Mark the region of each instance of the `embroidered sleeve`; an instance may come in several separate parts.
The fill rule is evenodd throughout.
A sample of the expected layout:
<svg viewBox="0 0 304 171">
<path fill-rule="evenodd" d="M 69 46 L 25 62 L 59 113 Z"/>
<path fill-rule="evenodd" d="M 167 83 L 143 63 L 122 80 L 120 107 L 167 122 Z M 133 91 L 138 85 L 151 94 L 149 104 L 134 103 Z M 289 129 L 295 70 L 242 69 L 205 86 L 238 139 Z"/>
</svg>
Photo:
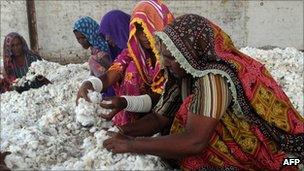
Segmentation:
<svg viewBox="0 0 304 171">
<path fill-rule="evenodd" d="M 228 86 L 228 84 L 224 78 L 219 75 L 209 74 L 197 80 L 195 84 L 195 88 L 194 95 L 189 107 L 190 112 L 194 113 L 195 114 L 202 115 L 207 117 L 211 117 L 216 119 L 220 119 L 225 112 L 230 103 L 231 99 L 231 95 Z"/>
<path fill-rule="evenodd" d="M 95 58 L 96 58 L 98 63 L 100 63 L 100 65 L 106 69 L 108 69 L 110 66 L 112 61 L 111 60 L 110 55 L 104 52 L 101 51 L 97 53 Z"/>
<path fill-rule="evenodd" d="M 100 61 L 97 61 L 96 56 L 97 55 L 93 56 L 90 57 L 88 62 L 89 62 L 90 71 L 91 75 L 93 75 L 97 77 L 101 76 L 106 70 L 106 68 L 104 67 Z"/>
<path fill-rule="evenodd" d="M 90 69 L 91 75 L 93 75 L 97 77 L 101 76 L 109 67 L 112 61 L 110 55 L 106 52 L 105 52 L 93 47 L 89 47 L 91 48 L 91 56 L 88 61 Z"/>
</svg>

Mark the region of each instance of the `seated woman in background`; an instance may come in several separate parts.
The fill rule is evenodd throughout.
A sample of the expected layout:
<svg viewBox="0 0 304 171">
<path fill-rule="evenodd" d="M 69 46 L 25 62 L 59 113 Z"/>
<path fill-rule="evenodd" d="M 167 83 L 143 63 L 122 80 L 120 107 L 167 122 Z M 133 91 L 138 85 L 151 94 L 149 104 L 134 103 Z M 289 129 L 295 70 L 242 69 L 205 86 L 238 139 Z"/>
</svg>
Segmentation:
<svg viewBox="0 0 304 171">
<path fill-rule="evenodd" d="M 114 125 L 123 125 L 129 122 L 132 122 L 151 110 L 152 102 L 157 102 L 162 91 L 165 80 L 160 69 L 159 54 L 155 46 L 154 32 L 162 30 L 167 24 L 173 20 L 173 16 L 166 6 L 160 0 L 150 0 L 148 1 L 140 1 L 135 7 L 132 12 L 130 24 L 130 30 L 128 44 L 128 48 L 123 50 L 122 52 L 114 62 L 106 73 L 106 74 L 94 80 L 85 81 L 79 89 L 77 98 L 84 98 L 88 100 L 87 95 L 88 90 L 103 91 L 113 84 L 115 87 L 116 97 L 112 97 L 111 104 L 102 107 L 115 109 L 108 115 L 103 115 L 103 118 L 110 120 L 113 118 Z M 151 107 L 142 108 L 142 103 L 149 104 Z M 124 97 L 117 97 L 124 95 Z"/>
<path fill-rule="evenodd" d="M 11 86 L 13 82 L 17 79 L 15 78 L 20 78 L 26 75 L 30 66 L 32 62 L 39 60 L 41 60 L 41 57 L 29 49 L 27 44 L 25 40 L 22 36 L 15 32 L 13 32 L 8 34 L 5 38 L 3 47 L 3 51 L 4 59 L 3 57 L 4 67 L 4 78 L 1 78 L 0 82 L 1 84 L 1 93 L 5 92 L 6 91 L 11 90 Z"/>
<path fill-rule="evenodd" d="M 267 70 L 264 65 L 236 49 L 228 35 L 217 26 L 205 18 L 192 14 L 177 17 L 174 23 L 167 26 L 163 32 L 155 33 L 159 39 L 160 54 L 162 54 L 164 66 L 168 72 L 168 79 L 161 99 L 152 113 L 137 121 L 120 127 L 120 133 L 112 133 L 112 137 L 104 141 L 104 147 L 115 153 L 133 153 L 157 155 L 175 160 L 179 167 L 186 170 L 215 170 L 220 169 L 243 170 L 270 170 L 291 169 L 282 167 L 283 160 L 291 154 L 303 161 L 304 157 L 304 120 L 292 105 L 289 99 Z M 170 135 L 156 137 L 141 137 L 133 138 L 128 136 L 150 136 L 162 130 L 171 125 Z"/>
<path fill-rule="evenodd" d="M 127 14 L 119 10 L 112 10 L 105 14 L 102 18 L 99 28 L 99 34 L 103 36 L 107 42 L 108 43 L 112 59 L 113 62 L 119 54 L 120 54 L 123 49 L 127 48 L 127 44 L 129 32 L 130 15 Z"/>
<path fill-rule="evenodd" d="M 99 30 L 99 24 L 94 20 L 90 17 L 86 16 L 79 19 L 74 23 L 74 29 L 73 31 L 77 40 L 81 46 L 85 49 L 86 49 L 90 48 L 91 52 L 91 56 L 88 61 L 90 69 L 91 75 L 98 77 L 102 75 L 108 69 L 112 62 L 112 60 L 110 50 L 108 44 L 101 34 L 100 36 L 98 32 Z M 111 96 L 115 95 L 115 93 L 112 87 L 109 87 L 104 94 L 104 96 Z"/>
</svg>

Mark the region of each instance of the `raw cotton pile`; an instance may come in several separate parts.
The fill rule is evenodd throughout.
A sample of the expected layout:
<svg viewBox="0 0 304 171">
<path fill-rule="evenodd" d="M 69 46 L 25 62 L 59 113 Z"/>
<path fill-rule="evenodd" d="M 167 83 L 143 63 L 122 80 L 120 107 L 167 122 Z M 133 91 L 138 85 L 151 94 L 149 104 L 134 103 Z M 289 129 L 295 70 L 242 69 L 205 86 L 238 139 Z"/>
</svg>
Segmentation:
<svg viewBox="0 0 304 171">
<path fill-rule="evenodd" d="M 77 108 L 75 103 L 77 91 L 81 82 L 86 78 L 89 72 L 87 64 L 79 65 L 72 64 L 65 66 L 50 62 L 44 61 L 38 61 L 33 64 L 25 77 L 19 80 L 18 84 L 27 80 L 31 80 L 33 76 L 39 74 L 43 75 L 54 83 L 42 87 L 38 89 L 33 89 L 19 94 L 16 92 L 8 92 L 1 95 L 1 151 L 10 151 L 13 153 L 7 157 L 5 161 L 10 169 L 52 169 L 56 170 L 61 169 L 71 169 L 75 170 L 84 169 L 99 169 L 104 168 L 120 170 L 124 168 L 137 169 L 147 169 L 152 170 L 165 168 L 158 157 L 143 155 L 142 156 L 129 154 L 119 155 L 114 155 L 106 150 L 102 146 L 102 141 L 107 137 L 101 128 L 111 126 L 111 123 L 102 120 L 93 112 L 107 113 L 108 111 L 97 106 L 101 97 L 99 93 L 93 92 L 89 93 L 89 97 L 93 103 L 88 103 L 81 99 Z M 80 117 L 81 124 L 88 117 L 92 117 L 94 126 L 90 128 L 84 128 L 76 120 L 76 113 L 86 117 Z"/>
<path fill-rule="evenodd" d="M 62 164 L 57 165 L 52 167 L 53 170 L 84 170 L 82 169 L 89 170 L 93 169 L 108 170 L 163 170 L 167 168 L 165 164 L 161 162 L 159 158 L 154 156 L 146 155 L 119 154 L 114 154 L 110 152 L 103 148 L 102 144 L 104 140 L 108 138 L 105 130 L 95 131 L 94 136 L 88 137 L 84 139 L 82 147 L 81 147 L 84 151 L 84 155 L 79 159 L 75 158 L 71 158 L 67 161 Z M 117 128 L 111 127 L 109 130 L 110 131 L 118 132 Z"/>
<path fill-rule="evenodd" d="M 55 63 L 44 61 L 38 61 L 33 64 L 27 76 L 20 80 L 18 84 L 26 80 L 30 80 L 35 75 L 41 74 L 54 83 L 39 88 L 30 90 L 19 94 L 16 92 L 8 92 L 1 95 L 1 137 L 0 150 L 13 152 L 4 160 L 11 169 L 34 169 L 39 170 L 43 169 L 64 170 L 98 169 L 117 170 L 158 170 L 167 168 L 158 157 L 148 155 L 118 154 L 115 155 L 103 148 L 102 143 L 107 137 L 102 127 L 109 127 L 115 131 L 115 127 L 110 127 L 111 123 L 101 120 L 98 114 L 106 111 L 97 105 L 100 98 L 100 94 L 93 92 L 89 95 L 93 103 L 86 102 L 82 99 L 80 99 L 78 108 L 75 103 L 77 91 L 82 80 L 86 78 L 89 72 L 87 64 L 70 64 L 65 66 Z M 261 50 L 253 48 L 243 48 L 242 51 L 264 63 L 273 76 L 278 81 L 285 91 L 298 111 L 303 115 L 303 53 L 293 48 L 266 50 Z M 82 125 L 88 126 L 85 122 L 88 117 L 90 128 L 84 128 Z"/>
<path fill-rule="evenodd" d="M 84 137 L 89 136 L 89 132 L 81 130 L 81 126 L 76 123 L 74 118 L 75 114 L 74 112 L 76 95 L 79 84 L 88 74 L 87 65 L 72 65 L 62 66 L 55 63 L 44 61 L 40 61 L 33 64 L 26 78 L 31 78 L 32 73 L 44 75 L 54 83 L 49 85 L 18 94 L 17 92 L 8 92 L 1 95 L 1 151 L 12 151 L 12 155 L 8 156 L 6 161 L 9 167 L 13 169 L 38 169 L 44 167 L 48 168 L 52 164 L 60 163 L 67 160 L 71 156 L 81 156 L 81 150 L 75 147 L 80 146 Z"/>
</svg>

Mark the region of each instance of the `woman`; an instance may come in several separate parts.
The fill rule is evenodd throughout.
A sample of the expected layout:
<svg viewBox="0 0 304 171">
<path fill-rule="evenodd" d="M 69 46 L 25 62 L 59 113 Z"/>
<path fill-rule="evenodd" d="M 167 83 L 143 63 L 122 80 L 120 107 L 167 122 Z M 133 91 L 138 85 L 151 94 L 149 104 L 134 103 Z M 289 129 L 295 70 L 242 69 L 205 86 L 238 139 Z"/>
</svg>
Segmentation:
<svg viewBox="0 0 304 171">
<path fill-rule="evenodd" d="M 106 40 L 109 46 L 110 52 L 111 54 L 112 60 L 113 62 L 116 58 L 121 52 L 121 51 L 127 47 L 127 43 L 128 39 L 129 31 L 130 15 L 127 14 L 119 10 L 112 10 L 105 14 L 102 18 L 99 29 L 99 34 L 103 36 Z"/>
<path fill-rule="evenodd" d="M 5 38 L 3 47 L 3 51 L 4 59 L 3 57 L 4 67 L 4 78 L 0 80 L 1 86 L 1 93 L 2 93 L 11 89 L 10 87 L 17 77 L 18 78 L 25 76 L 32 62 L 39 60 L 41 60 L 41 57 L 30 50 L 29 49 L 25 40 L 22 36 L 15 32 L 10 32 Z"/>
<path fill-rule="evenodd" d="M 99 28 L 99 24 L 94 20 L 87 16 L 79 19 L 74 23 L 74 29 L 73 31 L 77 40 L 81 45 L 84 49 L 86 49 L 90 48 L 91 52 L 91 56 L 89 59 L 89 64 L 91 75 L 95 76 L 97 77 L 102 75 L 108 69 L 112 62 L 112 60 L 108 44 L 104 38 L 98 33 Z M 109 87 L 105 93 L 104 96 L 111 96 L 115 95 L 114 91 L 112 87 Z"/>
<path fill-rule="evenodd" d="M 94 90 L 99 86 L 98 91 L 102 91 L 111 85 L 115 85 L 115 91 L 117 96 L 127 95 L 123 97 L 119 97 L 111 98 L 111 104 L 103 107 L 107 107 L 114 108 L 113 112 L 108 115 L 103 115 L 104 118 L 109 120 L 113 118 L 114 125 L 122 125 L 135 120 L 142 115 L 134 113 L 144 113 L 150 111 L 151 107 L 144 108 L 137 108 L 135 103 L 147 103 L 152 105 L 152 100 L 158 101 L 159 95 L 162 91 L 164 79 L 160 71 L 159 54 L 155 46 L 154 32 L 162 30 L 166 24 L 172 21 L 173 17 L 169 10 L 161 1 L 153 0 L 148 1 L 142 1 L 137 4 L 132 12 L 130 24 L 130 31 L 128 43 L 128 48 L 123 51 L 113 63 L 105 75 L 94 81 L 86 82 L 82 85 L 78 93 L 78 98 L 82 97 L 88 100 L 87 95 L 88 89 Z"/>
<path fill-rule="evenodd" d="M 226 169 L 237 170 L 278 170 L 283 169 L 282 165 L 284 158 L 287 158 L 287 154 L 292 154 L 303 161 L 304 151 L 303 147 L 304 137 L 304 120 L 294 108 L 288 98 L 263 65 L 252 58 L 242 53 L 235 48 L 229 36 L 217 26 L 205 18 L 192 14 L 179 17 L 173 24 L 166 27 L 164 31 L 155 33 L 160 40 L 160 51 L 163 57 L 163 62 L 168 72 L 168 79 L 163 96 L 153 113 L 148 115 L 137 122 L 120 127 L 121 132 L 112 135 L 113 137 L 104 141 L 104 147 L 115 153 L 121 153 L 125 152 L 151 154 L 174 159 L 182 169 L 189 170 L 203 169 L 208 170 Z M 142 136 L 151 135 L 170 125 L 171 118 L 174 118 L 169 135 L 158 137 L 142 137 L 134 138 L 123 135 Z"/>
</svg>

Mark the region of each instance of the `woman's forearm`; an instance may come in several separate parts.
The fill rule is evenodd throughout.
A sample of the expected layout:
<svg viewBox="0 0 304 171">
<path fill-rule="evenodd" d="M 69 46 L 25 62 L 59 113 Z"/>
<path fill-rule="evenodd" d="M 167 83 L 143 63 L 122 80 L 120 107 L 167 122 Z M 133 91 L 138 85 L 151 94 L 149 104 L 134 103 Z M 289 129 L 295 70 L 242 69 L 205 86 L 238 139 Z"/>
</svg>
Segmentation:
<svg viewBox="0 0 304 171">
<path fill-rule="evenodd" d="M 128 123 L 128 124 L 121 126 L 121 128 L 124 134 L 126 135 L 135 137 L 140 136 L 151 136 L 159 132 L 169 124 L 169 119 L 163 116 L 160 116 L 154 113 L 149 113 L 151 114 L 148 114 L 142 118 L 132 123 Z"/>
<path fill-rule="evenodd" d="M 130 152 L 134 153 L 155 155 L 167 158 L 171 158 L 176 159 L 188 156 L 197 154 L 202 151 L 205 146 L 206 146 L 208 141 L 207 140 L 204 142 L 200 141 L 196 141 L 196 138 L 191 136 L 186 132 L 179 134 L 174 134 L 166 136 L 156 137 L 152 138 L 148 137 L 140 137 L 136 138 L 130 142 Z"/>
<path fill-rule="evenodd" d="M 156 155 L 168 158 L 178 158 L 183 157 L 200 153 L 207 145 L 212 136 L 217 124 L 218 124 L 218 120 L 208 117 L 204 117 L 195 114 L 189 113 L 187 119 L 187 123 L 184 129 L 181 133 L 177 134 L 173 134 L 166 136 L 151 138 L 146 137 L 140 138 L 136 138 L 130 141 L 130 152 Z"/>
</svg>

